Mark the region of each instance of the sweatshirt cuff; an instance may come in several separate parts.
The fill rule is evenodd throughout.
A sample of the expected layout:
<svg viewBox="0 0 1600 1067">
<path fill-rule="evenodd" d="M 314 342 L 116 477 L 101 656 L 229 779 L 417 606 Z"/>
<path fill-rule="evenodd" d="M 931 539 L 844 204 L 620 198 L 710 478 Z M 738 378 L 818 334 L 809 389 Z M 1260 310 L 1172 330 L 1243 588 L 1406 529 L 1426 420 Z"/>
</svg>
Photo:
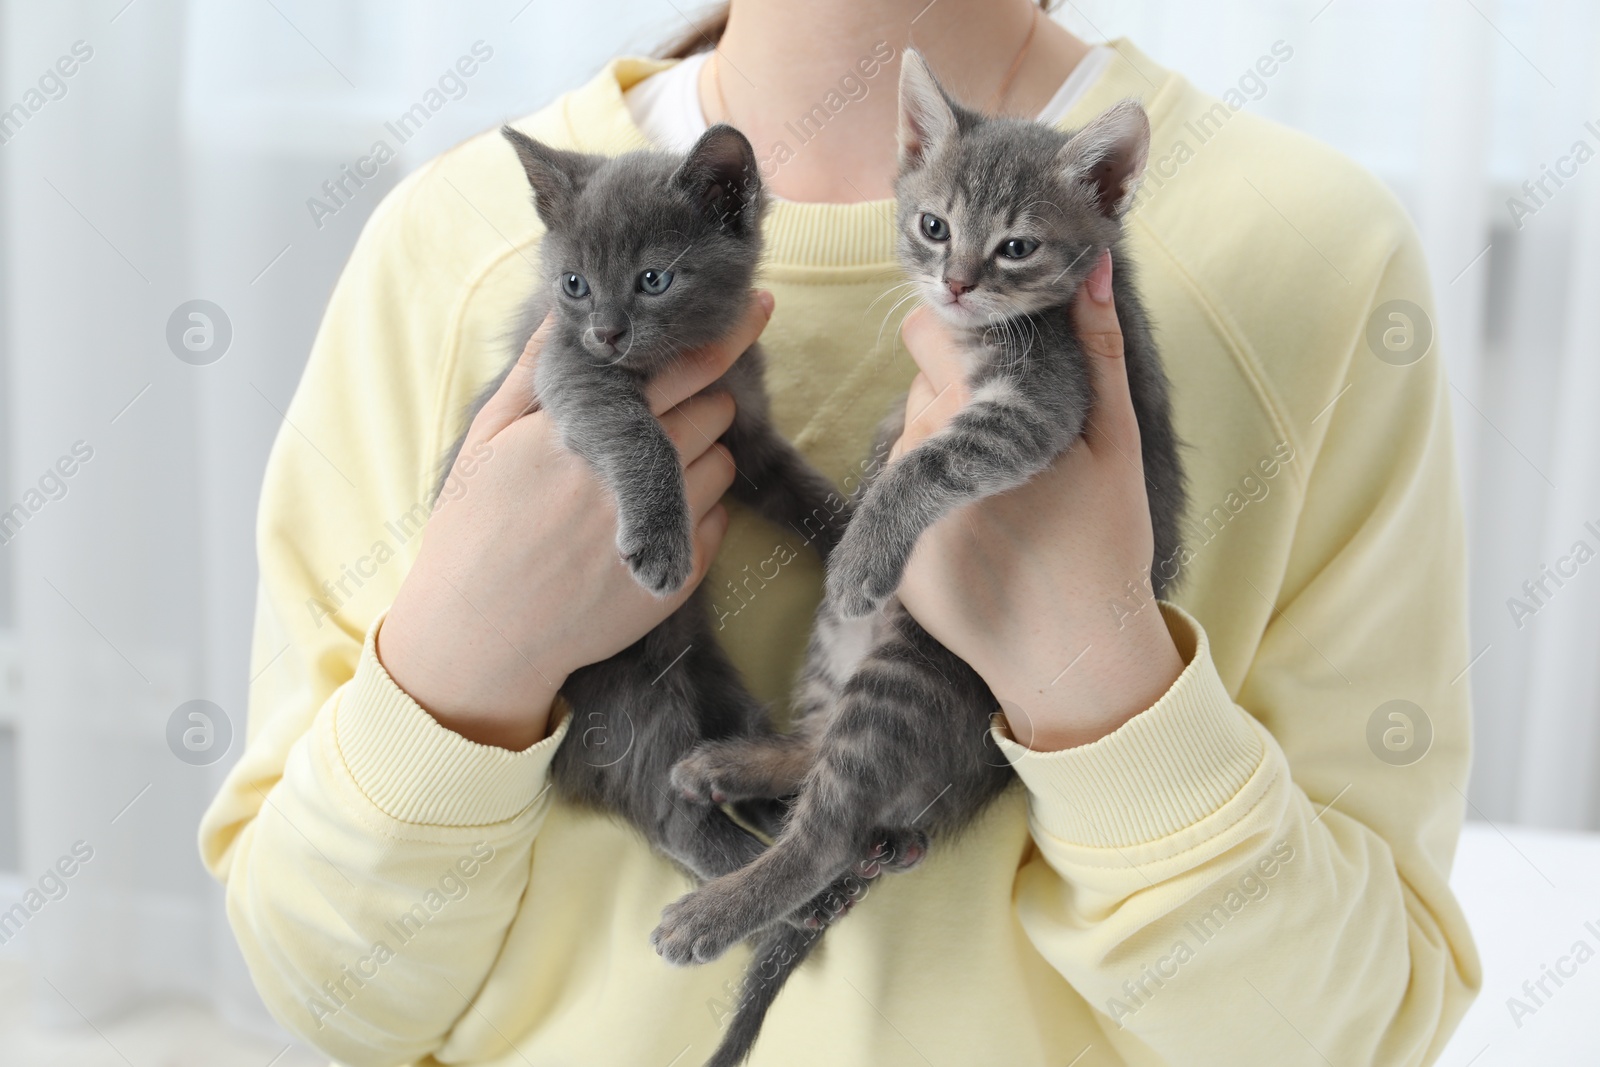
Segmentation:
<svg viewBox="0 0 1600 1067">
<path fill-rule="evenodd" d="M 459 827 L 490 825 L 514 819 L 542 799 L 549 787 L 549 766 L 571 719 L 559 696 L 551 714 L 561 720 L 549 736 L 520 753 L 474 742 L 442 726 L 394 682 L 377 657 L 374 640 L 383 620 L 381 615 L 368 630 L 353 678 L 342 691 L 335 710 L 334 733 L 341 758 L 355 783 L 375 806 L 394 819 L 413 824 Z"/>
<path fill-rule="evenodd" d="M 1207 636 L 1198 622 L 1181 609 L 1162 601 L 1160 610 L 1186 667 L 1158 702 L 1097 742 L 1055 752 L 1034 752 L 1008 737 L 998 716 L 994 736 L 1031 795 L 1030 816 L 1036 837 L 1042 832 L 1068 847 L 1119 848 L 1153 842 L 1193 826 L 1224 809 L 1252 785 L 1269 754 L 1261 726 L 1233 702 L 1212 661 Z"/>
</svg>

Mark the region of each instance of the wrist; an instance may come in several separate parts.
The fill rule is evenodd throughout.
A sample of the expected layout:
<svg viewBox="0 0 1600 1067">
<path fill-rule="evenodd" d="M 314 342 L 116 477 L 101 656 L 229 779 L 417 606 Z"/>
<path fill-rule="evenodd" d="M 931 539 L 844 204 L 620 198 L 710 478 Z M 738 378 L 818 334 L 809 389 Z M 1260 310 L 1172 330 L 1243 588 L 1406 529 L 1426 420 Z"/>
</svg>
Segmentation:
<svg viewBox="0 0 1600 1067">
<path fill-rule="evenodd" d="M 524 660 L 507 668 L 484 661 L 475 639 L 483 637 L 456 627 L 413 628 L 411 610 L 398 599 L 375 633 L 374 653 L 393 683 L 442 726 L 473 742 L 520 752 L 548 736 L 554 700 L 567 672 L 536 671 Z"/>
<path fill-rule="evenodd" d="M 1176 681 L 1186 665 L 1160 613 L 1153 610 L 1120 627 L 1079 637 L 1075 651 L 1058 671 L 1047 676 L 1029 674 L 1022 684 L 990 685 L 999 700 L 1012 738 L 1034 751 L 1058 751 L 1099 741 L 1156 703 Z M 1010 677 L 1023 678 L 1019 671 Z"/>
</svg>

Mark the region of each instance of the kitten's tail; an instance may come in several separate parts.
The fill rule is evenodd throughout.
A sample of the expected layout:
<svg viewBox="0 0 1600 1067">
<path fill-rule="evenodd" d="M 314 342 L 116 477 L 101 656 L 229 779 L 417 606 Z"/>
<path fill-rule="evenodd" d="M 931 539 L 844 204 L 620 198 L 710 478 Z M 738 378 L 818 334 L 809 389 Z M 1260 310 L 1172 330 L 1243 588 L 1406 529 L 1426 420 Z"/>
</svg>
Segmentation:
<svg viewBox="0 0 1600 1067">
<path fill-rule="evenodd" d="M 738 1004 L 726 1035 L 704 1067 L 738 1067 L 749 1054 L 761 1029 L 765 1016 L 789 977 L 807 957 L 821 938 L 823 929 L 801 929 L 779 922 L 764 931 L 756 946 L 754 956 L 745 975 Z"/>
</svg>

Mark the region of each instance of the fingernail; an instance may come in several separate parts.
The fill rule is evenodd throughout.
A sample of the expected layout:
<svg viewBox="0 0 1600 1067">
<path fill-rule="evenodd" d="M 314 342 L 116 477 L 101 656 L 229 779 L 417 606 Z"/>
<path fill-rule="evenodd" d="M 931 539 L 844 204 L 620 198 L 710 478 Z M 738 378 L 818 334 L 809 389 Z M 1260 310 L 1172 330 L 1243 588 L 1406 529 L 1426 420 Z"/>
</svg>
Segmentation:
<svg viewBox="0 0 1600 1067">
<path fill-rule="evenodd" d="M 770 317 L 773 312 L 775 305 L 775 297 L 770 291 L 760 290 L 756 295 L 757 300 L 766 315 Z"/>
<path fill-rule="evenodd" d="M 1086 281 L 1090 297 L 1097 303 L 1106 304 L 1112 300 L 1112 263 L 1111 252 L 1106 250 Z"/>
</svg>

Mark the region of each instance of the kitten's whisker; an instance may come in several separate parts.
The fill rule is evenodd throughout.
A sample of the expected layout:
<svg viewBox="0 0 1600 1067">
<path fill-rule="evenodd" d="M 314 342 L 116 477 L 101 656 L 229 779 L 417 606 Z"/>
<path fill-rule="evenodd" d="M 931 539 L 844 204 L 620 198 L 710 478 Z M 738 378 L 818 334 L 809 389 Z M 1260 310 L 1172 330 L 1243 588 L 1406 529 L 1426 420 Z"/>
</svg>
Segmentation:
<svg viewBox="0 0 1600 1067">
<path fill-rule="evenodd" d="M 915 290 L 898 295 L 887 309 L 878 331 L 878 338 L 880 342 L 883 329 L 887 322 L 903 304 L 909 300 L 919 299 L 920 293 Z"/>
<path fill-rule="evenodd" d="M 893 316 L 896 310 L 901 305 L 898 303 L 887 312 L 880 326 L 876 336 L 873 350 L 876 352 L 882 349 L 882 334 L 887 325 L 888 320 Z M 899 303 L 903 303 L 907 300 L 914 299 L 914 297 L 907 297 Z"/>
<path fill-rule="evenodd" d="M 914 288 L 917 283 L 913 281 L 907 281 L 893 286 L 886 289 L 871 301 L 864 312 L 869 312 L 880 302 L 885 299 L 898 290 L 906 288 Z"/>
<path fill-rule="evenodd" d="M 1019 316 L 1020 327 L 1018 332 L 1024 346 L 1020 357 L 1025 358 L 1034 351 L 1036 342 L 1040 342 L 1040 337 L 1035 320 L 1030 316 Z"/>
<path fill-rule="evenodd" d="M 1019 334 L 1015 323 L 1011 318 L 995 315 L 991 324 L 999 331 L 1000 337 L 997 347 L 1003 360 L 1002 367 L 1009 370 L 1021 362 L 1016 353 L 1016 347 L 1019 341 Z"/>
<path fill-rule="evenodd" d="M 901 306 L 908 302 L 919 298 L 919 293 L 913 292 L 902 297 L 889 309 L 880 325 L 874 345 L 874 351 L 881 349 L 882 333 L 889 320 Z"/>
<path fill-rule="evenodd" d="M 1026 319 L 1014 319 L 1011 326 L 1013 339 L 1011 358 L 1013 366 L 1020 367 L 1027 362 L 1028 357 L 1032 350 L 1031 339 L 1028 332 L 1028 324 Z"/>
</svg>

